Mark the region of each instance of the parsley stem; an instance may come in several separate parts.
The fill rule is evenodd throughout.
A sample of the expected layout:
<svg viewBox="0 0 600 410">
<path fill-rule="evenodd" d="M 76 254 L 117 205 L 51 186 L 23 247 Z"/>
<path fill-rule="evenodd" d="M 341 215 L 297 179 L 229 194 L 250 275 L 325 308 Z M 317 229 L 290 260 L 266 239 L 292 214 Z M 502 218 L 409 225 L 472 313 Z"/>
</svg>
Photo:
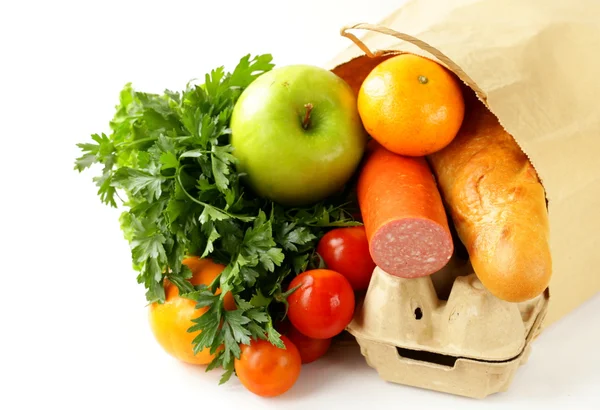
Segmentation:
<svg viewBox="0 0 600 410">
<path fill-rule="evenodd" d="M 200 205 L 214 209 L 222 213 L 231 218 L 238 219 L 244 221 L 250 221 L 256 219 L 255 217 L 246 216 L 233 214 L 226 211 L 222 209 L 201 201 L 192 196 L 185 188 L 182 183 L 180 174 L 181 170 L 188 166 L 185 165 L 178 168 L 175 176 L 176 180 L 184 193 L 189 199 L 196 203 Z"/>
<path fill-rule="evenodd" d="M 137 144 L 146 142 L 155 141 L 159 138 L 156 137 L 146 137 L 148 138 L 144 138 L 132 141 L 124 141 L 115 145 L 115 147 L 129 146 Z"/>
<path fill-rule="evenodd" d="M 212 292 L 213 290 L 217 284 L 218 283 L 220 284 L 221 277 L 221 273 L 219 273 L 213 280 L 208 287 Z"/>
</svg>

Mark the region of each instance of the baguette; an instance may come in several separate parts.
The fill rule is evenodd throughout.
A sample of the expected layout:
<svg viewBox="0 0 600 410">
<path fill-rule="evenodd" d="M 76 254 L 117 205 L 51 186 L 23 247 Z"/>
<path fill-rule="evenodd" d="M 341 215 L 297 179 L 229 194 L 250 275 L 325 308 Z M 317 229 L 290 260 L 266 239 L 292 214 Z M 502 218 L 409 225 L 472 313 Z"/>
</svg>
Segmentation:
<svg viewBox="0 0 600 410">
<path fill-rule="evenodd" d="M 474 270 L 483 285 L 498 298 L 511 302 L 520 302 L 534 298 L 545 290 L 551 278 L 552 264 L 549 241 L 549 223 L 544 189 L 535 170 L 512 136 L 506 132 L 493 114 L 478 101 L 466 116 L 461 129 L 455 139 L 445 148 L 427 157 L 437 179 L 438 186 L 454 223 L 459 237 L 466 247 Z"/>
</svg>

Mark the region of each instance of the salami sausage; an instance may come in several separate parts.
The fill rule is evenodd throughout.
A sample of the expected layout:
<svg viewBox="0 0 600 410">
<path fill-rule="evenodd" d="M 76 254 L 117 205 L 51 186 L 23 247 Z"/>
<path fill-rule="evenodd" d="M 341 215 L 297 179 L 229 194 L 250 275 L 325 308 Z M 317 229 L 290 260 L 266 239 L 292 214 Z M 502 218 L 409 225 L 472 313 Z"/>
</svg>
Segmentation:
<svg viewBox="0 0 600 410">
<path fill-rule="evenodd" d="M 357 191 L 360 208 L 369 243 L 369 249 L 374 262 L 387 273 L 406 278 L 422 277 L 435 273 L 447 264 L 453 252 L 453 244 L 444 207 L 432 173 L 424 157 L 407 157 L 392 153 L 376 143 L 372 142 L 364 164 L 360 172 Z"/>
</svg>

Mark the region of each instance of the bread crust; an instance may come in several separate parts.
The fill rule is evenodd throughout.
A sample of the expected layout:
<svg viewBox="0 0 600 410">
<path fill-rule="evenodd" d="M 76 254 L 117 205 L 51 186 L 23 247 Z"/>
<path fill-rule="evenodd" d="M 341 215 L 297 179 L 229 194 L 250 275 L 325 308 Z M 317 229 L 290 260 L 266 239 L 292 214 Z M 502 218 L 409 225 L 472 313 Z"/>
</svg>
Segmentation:
<svg viewBox="0 0 600 410">
<path fill-rule="evenodd" d="M 465 244 L 474 270 L 485 287 L 498 298 L 512 302 L 520 302 L 534 298 L 546 289 L 551 278 L 552 262 L 549 241 L 549 223 L 544 189 L 535 170 L 512 136 L 505 131 L 496 118 L 484 105 L 477 101 L 470 107 L 460 131 L 452 143 L 442 150 L 427 157 L 433 169 L 441 193 L 461 241 Z"/>
</svg>

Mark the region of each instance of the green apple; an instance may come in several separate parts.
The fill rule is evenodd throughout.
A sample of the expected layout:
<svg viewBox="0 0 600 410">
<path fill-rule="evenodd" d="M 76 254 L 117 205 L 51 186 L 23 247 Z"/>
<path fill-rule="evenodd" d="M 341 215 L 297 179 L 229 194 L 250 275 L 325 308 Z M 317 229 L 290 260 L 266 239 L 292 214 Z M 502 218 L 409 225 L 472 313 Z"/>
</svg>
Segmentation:
<svg viewBox="0 0 600 410">
<path fill-rule="evenodd" d="M 233 154 L 239 161 L 238 170 L 246 174 L 245 179 L 258 195 L 282 204 L 293 206 L 307 205 L 321 200 L 342 189 L 359 165 L 366 145 L 367 137 L 358 113 L 355 95 L 346 82 L 328 70 L 311 65 L 291 65 L 275 69 L 260 76 L 243 92 L 233 110 L 231 122 L 231 143 L 234 149 Z"/>
</svg>

